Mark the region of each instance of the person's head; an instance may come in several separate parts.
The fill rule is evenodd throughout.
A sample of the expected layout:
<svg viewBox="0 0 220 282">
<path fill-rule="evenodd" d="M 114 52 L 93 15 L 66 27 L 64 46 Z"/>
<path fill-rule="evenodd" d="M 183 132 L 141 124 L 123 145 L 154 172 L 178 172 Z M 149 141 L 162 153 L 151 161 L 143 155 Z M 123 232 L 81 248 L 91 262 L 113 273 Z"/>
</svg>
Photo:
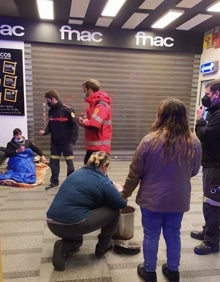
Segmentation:
<svg viewBox="0 0 220 282">
<path fill-rule="evenodd" d="M 154 130 L 161 130 L 165 129 L 170 131 L 171 130 L 175 132 L 178 134 L 187 130 L 188 130 L 188 123 L 187 110 L 185 105 L 181 100 L 174 98 L 169 98 L 161 101 L 157 110 L 157 114 L 156 119 L 153 125 Z"/>
<path fill-rule="evenodd" d="M 53 90 L 48 90 L 45 94 L 44 96 L 47 102 L 47 104 L 49 107 L 53 107 L 55 105 L 60 101 L 59 94 L 57 90 L 51 89 Z"/>
<path fill-rule="evenodd" d="M 190 129 L 189 126 L 186 106 L 181 100 L 174 98 L 169 98 L 162 101 L 159 105 L 157 112 L 156 119 L 152 126 L 151 131 L 156 133 L 153 141 L 155 146 L 156 146 L 158 140 L 163 133 L 165 138 L 163 146 L 164 155 L 171 156 L 179 151 L 180 155 L 185 153 L 191 156 L 193 155 L 193 149 Z"/>
<path fill-rule="evenodd" d="M 13 131 L 13 137 L 16 142 L 21 142 L 23 139 L 22 133 L 21 129 L 17 128 L 16 127 Z"/>
<path fill-rule="evenodd" d="M 82 83 L 83 92 L 87 95 L 85 96 L 88 97 L 94 92 L 96 92 L 100 90 L 100 82 L 98 80 L 94 79 L 90 79 L 85 81 Z"/>
<path fill-rule="evenodd" d="M 107 172 L 110 162 L 110 156 L 106 153 L 103 151 L 99 151 L 92 153 L 92 154 L 89 159 L 87 163 L 87 165 L 91 165 L 95 166 L 95 167 L 100 169 L 103 174 L 107 174 Z"/>
<path fill-rule="evenodd" d="M 218 103 L 220 103 L 220 78 L 219 80 L 215 80 L 210 82 L 211 83 L 206 84 L 205 89 L 205 94 L 202 98 L 202 102 L 203 106 L 207 107 L 208 108 Z"/>
</svg>

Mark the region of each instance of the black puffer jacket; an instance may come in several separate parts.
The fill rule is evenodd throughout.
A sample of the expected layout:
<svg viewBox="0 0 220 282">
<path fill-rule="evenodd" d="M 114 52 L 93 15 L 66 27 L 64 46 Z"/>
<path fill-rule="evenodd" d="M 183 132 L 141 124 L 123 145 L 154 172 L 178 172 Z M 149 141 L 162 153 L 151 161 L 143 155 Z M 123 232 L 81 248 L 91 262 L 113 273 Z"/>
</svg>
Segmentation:
<svg viewBox="0 0 220 282">
<path fill-rule="evenodd" d="M 30 141 L 26 139 L 25 140 L 23 136 L 23 139 L 21 143 L 16 142 L 13 137 L 9 143 L 8 141 L 5 151 L 5 157 L 11 157 L 17 155 L 16 150 L 20 148 L 21 145 L 25 146 L 25 148 L 29 148 L 34 152 L 40 156 L 44 155 L 42 151 L 35 145 Z"/>
<path fill-rule="evenodd" d="M 202 119 L 197 121 L 195 128 L 196 134 L 200 141 L 201 141 L 202 147 L 202 164 L 203 166 L 214 167 L 215 163 L 220 166 L 220 103 L 217 104 L 209 108 L 206 120 Z"/>
</svg>

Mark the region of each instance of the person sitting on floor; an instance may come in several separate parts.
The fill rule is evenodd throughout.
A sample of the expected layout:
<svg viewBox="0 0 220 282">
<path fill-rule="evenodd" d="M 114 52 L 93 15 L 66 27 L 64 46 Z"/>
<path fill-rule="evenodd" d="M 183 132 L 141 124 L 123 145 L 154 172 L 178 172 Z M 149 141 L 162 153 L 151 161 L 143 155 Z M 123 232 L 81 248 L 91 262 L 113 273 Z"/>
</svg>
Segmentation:
<svg viewBox="0 0 220 282">
<path fill-rule="evenodd" d="M 46 158 L 42 151 L 35 145 L 30 141 L 26 139 L 22 135 L 22 130 L 16 127 L 13 131 L 13 137 L 9 143 L 8 141 L 5 151 L 5 157 L 9 158 L 7 165 L 7 172 L 0 174 L 0 180 L 1 184 L 5 184 L 10 183 L 10 186 L 14 182 L 31 184 L 36 182 L 36 168 L 34 162 L 34 152 L 41 156 L 41 162 L 46 163 Z"/>
<path fill-rule="evenodd" d="M 112 236 L 116 233 L 121 209 L 127 206 L 127 201 L 122 198 L 118 186 L 111 181 L 107 176 L 107 172 L 110 162 L 110 158 L 108 154 L 102 151 L 93 152 L 85 166 L 77 170 L 68 176 L 62 184 L 52 203 L 47 212 L 47 223 L 50 231 L 54 234 L 62 239 L 55 241 L 52 261 L 55 269 L 61 271 L 65 269 L 65 261 L 69 253 L 78 250 L 83 242 L 83 235 L 92 232 L 101 228 L 101 232 L 98 236 L 98 242 L 95 249 L 95 257 L 100 258 L 112 247 L 111 242 Z"/>
</svg>

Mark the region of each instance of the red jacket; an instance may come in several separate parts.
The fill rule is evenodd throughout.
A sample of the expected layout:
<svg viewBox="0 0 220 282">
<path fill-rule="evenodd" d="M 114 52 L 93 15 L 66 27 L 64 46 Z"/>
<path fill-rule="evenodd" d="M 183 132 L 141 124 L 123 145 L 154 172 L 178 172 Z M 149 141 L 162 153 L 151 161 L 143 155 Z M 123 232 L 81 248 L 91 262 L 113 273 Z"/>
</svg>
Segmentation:
<svg viewBox="0 0 220 282">
<path fill-rule="evenodd" d="M 106 152 L 106 153 L 110 153 L 111 149 L 112 129 L 112 113 L 110 105 L 111 103 L 111 99 L 106 92 L 97 91 L 93 93 L 85 99 L 85 102 L 89 103 L 89 106 L 86 111 L 86 116 L 88 120 L 84 121 L 85 131 L 85 142 L 86 142 L 85 146 L 86 150 L 102 150 Z"/>
</svg>

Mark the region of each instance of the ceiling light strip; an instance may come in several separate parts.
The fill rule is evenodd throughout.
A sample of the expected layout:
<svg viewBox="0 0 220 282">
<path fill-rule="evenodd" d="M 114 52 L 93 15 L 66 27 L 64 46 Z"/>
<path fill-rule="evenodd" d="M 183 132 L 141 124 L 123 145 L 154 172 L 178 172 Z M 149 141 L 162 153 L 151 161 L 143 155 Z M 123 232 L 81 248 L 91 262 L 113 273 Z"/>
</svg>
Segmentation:
<svg viewBox="0 0 220 282">
<path fill-rule="evenodd" d="M 207 9 L 208 12 L 220 12 L 220 1 L 216 2 Z"/>
<path fill-rule="evenodd" d="M 54 19 L 54 4 L 52 0 L 37 0 L 37 4 L 39 16 L 41 19 L 45 19 L 52 20 Z"/>
<path fill-rule="evenodd" d="M 111 17 L 115 17 L 123 5 L 126 1 L 127 0 L 116 0 L 118 1 L 112 0 L 108 0 L 108 1 L 101 15 L 104 16 Z"/>
<path fill-rule="evenodd" d="M 164 28 L 181 16 L 184 12 L 180 10 L 169 10 L 169 11 L 156 21 L 151 27 L 154 28 L 160 28 L 160 29 Z"/>
</svg>

